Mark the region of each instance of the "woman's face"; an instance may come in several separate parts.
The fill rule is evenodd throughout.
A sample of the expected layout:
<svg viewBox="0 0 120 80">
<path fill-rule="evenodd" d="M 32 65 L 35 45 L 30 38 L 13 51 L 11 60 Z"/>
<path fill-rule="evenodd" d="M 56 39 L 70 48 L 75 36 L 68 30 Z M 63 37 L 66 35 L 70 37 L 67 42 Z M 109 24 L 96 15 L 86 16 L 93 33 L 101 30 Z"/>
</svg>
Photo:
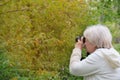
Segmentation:
<svg viewBox="0 0 120 80">
<path fill-rule="evenodd" d="M 96 46 L 95 45 L 90 43 L 86 38 L 85 40 L 85 44 L 84 42 L 86 50 L 86 51 L 90 53 L 94 52 L 96 50 Z"/>
</svg>

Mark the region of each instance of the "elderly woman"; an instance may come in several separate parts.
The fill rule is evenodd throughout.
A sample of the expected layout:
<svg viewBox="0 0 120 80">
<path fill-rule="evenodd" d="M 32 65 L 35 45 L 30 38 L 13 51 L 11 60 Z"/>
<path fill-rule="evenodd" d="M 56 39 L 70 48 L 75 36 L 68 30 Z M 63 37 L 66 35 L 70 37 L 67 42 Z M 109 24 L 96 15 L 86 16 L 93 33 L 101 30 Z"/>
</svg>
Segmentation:
<svg viewBox="0 0 120 80">
<path fill-rule="evenodd" d="M 88 27 L 84 32 L 83 37 L 84 35 L 85 42 L 83 43 L 83 38 L 76 43 L 74 48 L 70 59 L 70 63 L 69 67 L 70 73 L 76 76 L 84 76 L 84 80 L 120 80 L 120 54 L 113 48 L 112 43 L 112 38 L 111 34 L 109 30 L 106 26 L 102 25 L 95 25 Z M 80 60 L 82 56 L 81 55 L 81 51 L 83 47 L 83 44 L 85 48 L 87 52 L 91 53 L 90 54 L 89 56 L 82 60 Z"/>
</svg>

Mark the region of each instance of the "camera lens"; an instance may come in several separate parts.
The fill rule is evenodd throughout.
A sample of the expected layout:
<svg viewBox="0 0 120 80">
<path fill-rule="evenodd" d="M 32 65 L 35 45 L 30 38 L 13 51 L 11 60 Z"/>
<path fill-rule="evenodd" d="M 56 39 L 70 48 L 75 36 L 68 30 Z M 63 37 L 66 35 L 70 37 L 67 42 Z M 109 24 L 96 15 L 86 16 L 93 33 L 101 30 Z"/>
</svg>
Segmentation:
<svg viewBox="0 0 120 80">
<path fill-rule="evenodd" d="M 85 43 L 86 39 L 87 38 L 83 37 L 83 43 Z"/>
</svg>

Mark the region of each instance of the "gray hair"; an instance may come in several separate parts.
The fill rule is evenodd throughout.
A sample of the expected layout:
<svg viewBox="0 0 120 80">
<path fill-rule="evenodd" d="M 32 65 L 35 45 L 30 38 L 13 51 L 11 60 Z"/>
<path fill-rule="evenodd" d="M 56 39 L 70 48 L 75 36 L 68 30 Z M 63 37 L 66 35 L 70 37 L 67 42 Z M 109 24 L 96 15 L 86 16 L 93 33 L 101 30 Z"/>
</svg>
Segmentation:
<svg viewBox="0 0 120 80">
<path fill-rule="evenodd" d="M 112 36 L 109 30 L 106 26 L 98 24 L 98 25 L 89 26 L 84 32 L 83 34 L 86 39 L 88 39 L 88 41 L 92 44 L 96 45 L 97 48 L 111 48 L 112 46 Z"/>
</svg>

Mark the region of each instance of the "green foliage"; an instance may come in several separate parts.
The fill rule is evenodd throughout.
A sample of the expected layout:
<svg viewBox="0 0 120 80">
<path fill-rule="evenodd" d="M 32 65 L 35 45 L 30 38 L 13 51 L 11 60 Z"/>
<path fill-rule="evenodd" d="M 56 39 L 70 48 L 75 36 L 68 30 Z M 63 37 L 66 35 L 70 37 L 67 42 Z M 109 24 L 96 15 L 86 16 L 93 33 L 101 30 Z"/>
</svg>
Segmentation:
<svg viewBox="0 0 120 80">
<path fill-rule="evenodd" d="M 119 0 L 101 0 L 97 1 L 88 1 L 88 3 L 90 7 L 90 14 L 93 18 L 94 19 L 98 20 L 95 22 L 100 23 L 104 24 L 106 22 L 110 22 L 119 24 L 120 23 L 119 20 L 120 22 L 119 17 L 120 19 L 119 10 Z"/>
<path fill-rule="evenodd" d="M 7 51 L 6 59 L 9 60 L 9 64 L 15 69 L 11 69 L 16 71 L 14 76 L 12 76 L 11 80 L 17 80 L 15 79 L 21 80 L 25 80 L 32 79 L 31 75 L 34 74 L 34 79 L 43 79 L 47 78 L 48 80 L 51 76 L 55 76 L 53 80 L 57 80 L 62 79 L 59 77 L 59 73 L 57 73 L 61 68 L 62 67 L 68 68 L 70 54 L 73 47 L 74 40 L 77 35 L 82 34 L 82 31 L 85 29 L 86 25 L 90 24 L 90 16 L 88 15 L 88 11 L 86 3 L 85 4 L 83 0 L 78 1 L 56 0 L 46 0 L 48 1 L 42 0 L 7 0 L 3 1 L 0 1 L 0 41 L 3 45 L 4 47 Z M 67 78 L 71 76 L 70 74 Z M 65 76 L 65 74 L 60 74 L 63 75 Z"/>
<path fill-rule="evenodd" d="M 120 7 L 119 6 L 120 0 L 95 0 L 97 1 L 93 0 L 95 1 L 88 1 L 89 10 L 89 14 L 90 14 L 93 20 L 91 21 L 97 20 L 93 23 L 95 24 L 99 24 L 98 23 L 107 25 L 109 28 L 113 36 L 113 43 L 120 43 L 120 35 L 119 37 L 120 31 L 119 32 L 120 28 L 120 16 L 119 11 L 120 13 Z"/>
<path fill-rule="evenodd" d="M 0 79 L 3 80 L 8 80 L 13 77 L 17 75 L 15 72 L 17 71 L 13 70 L 13 68 L 6 56 L 6 51 L 1 45 L 0 47 Z"/>
<path fill-rule="evenodd" d="M 114 44 L 115 49 L 120 53 L 120 44 Z"/>
</svg>

